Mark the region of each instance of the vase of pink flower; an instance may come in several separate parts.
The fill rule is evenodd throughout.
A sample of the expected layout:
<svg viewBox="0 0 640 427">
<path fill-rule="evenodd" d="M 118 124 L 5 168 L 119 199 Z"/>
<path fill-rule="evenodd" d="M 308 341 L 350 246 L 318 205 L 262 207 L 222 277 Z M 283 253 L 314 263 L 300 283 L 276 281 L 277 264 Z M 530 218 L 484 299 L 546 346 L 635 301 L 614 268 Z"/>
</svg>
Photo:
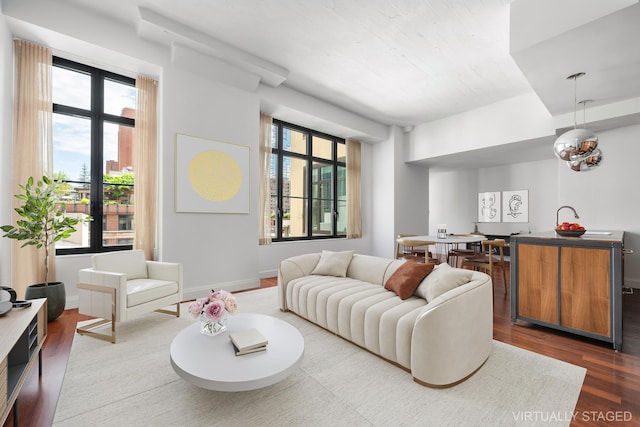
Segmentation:
<svg viewBox="0 0 640 427">
<path fill-rule="evenodd" d="M 237 302 L 234 296 L 229 292 L 222 290 L 212 291 L 209 296 L 197 299 L 189 305 L 188 310 L 193 317 L 199 319 L 201 323 L 200 332 L 211 336 L 216 335 L 226 330 L 227 324 L 228 314 L 234 314 L 237 310 Z"/>
</svg>

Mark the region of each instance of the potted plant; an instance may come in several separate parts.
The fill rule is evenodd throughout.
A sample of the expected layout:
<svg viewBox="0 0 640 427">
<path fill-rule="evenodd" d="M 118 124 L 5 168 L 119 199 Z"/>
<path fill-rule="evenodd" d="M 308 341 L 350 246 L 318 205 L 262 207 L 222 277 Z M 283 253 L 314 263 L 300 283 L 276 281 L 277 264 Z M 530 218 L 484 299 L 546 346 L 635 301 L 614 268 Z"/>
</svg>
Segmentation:
<svg viewBox="0 0 640 427">
<path fill-rule="evenodd" d="M 14 209 L 20 217 L 15 225 L 5 225 L 0 228 L 6 234 L 2 236 L 26 242 L 20 247 L 33 246 L 39 249 L 44 247 L 44 262 L 45 270 L 44 283 L 34 284 L 27 287 L 25 299 L 47 298 L 48 312 L 48 321 L 55 320 L 64 310 L 66 296 L 63 282 L 49 282 L 49 258 L 52 243 L 70 237 L 76 230 L 75 226 L 85 219 L 64 216 L 63 210 L 58 204 L 56 198 L 60 184 L 44 175 L 41 180 L 34 183 L 34 178 L 30 176 L 26 184 L 19 186 L 24 192 L 14 196 L 23 202 L 21 206 Z"/>
</svg>

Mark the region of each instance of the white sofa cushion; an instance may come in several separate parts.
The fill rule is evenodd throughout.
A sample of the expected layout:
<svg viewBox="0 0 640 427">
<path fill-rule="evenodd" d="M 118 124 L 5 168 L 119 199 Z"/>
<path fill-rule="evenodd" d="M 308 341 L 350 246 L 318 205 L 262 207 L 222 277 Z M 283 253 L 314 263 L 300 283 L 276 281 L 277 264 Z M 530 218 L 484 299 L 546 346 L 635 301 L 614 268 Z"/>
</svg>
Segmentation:
<svg viewBox="0 0 640 427">
<path fill-rule="evenodd" d="M 323 250 L 320 259 L 318 263 L 312 272 L 315 275 L 323 275 L 341 277 L 346 277 L 348 267 L 351 262 L 353 255 L 355 251 L 349 251 L 335 252 Z"/>
<path fill-rule="evenodd" d="M 178 285 L 176 282 L 156 279 L 135 279 L 127 281 L 127 307 L 132 307 L 151 301 L 159 299 L 166 296 L 173 295 L 178 293 Z"/>
<path fill-rule="evenodd" d="M 414 294 L 430 302 L 442 294 L 461 285 L 468 283 L 474 273 L 470 270 L 465 270 L 454 268 L 445 263 L 436 266 L 432 272 L 428 275 L 416 289 Z"/>
<path fill-rule="evenodd" d="M 119 251 L 97 254 L 92 257 L 92 263 L 95 270 L 126 274 L 128 280 L 148 278 L 148 273 L 144 251 L 140 250 L 132 250 L 128 251 Z"/>
</svg>

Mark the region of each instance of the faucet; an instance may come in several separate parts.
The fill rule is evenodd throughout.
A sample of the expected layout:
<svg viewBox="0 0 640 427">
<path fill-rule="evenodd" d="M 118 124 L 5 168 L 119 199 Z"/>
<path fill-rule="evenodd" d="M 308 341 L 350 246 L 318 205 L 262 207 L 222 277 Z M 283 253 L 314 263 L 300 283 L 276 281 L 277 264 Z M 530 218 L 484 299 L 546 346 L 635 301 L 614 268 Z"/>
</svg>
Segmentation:
<svg viewBox="0 0 640 427">
<path fill-rule="evenodd" d="M 572 210 L 576 219 L 579 219 L 579 217 L 576 211 L 573 207 L 566 205 L 559 207 L 556 213 L 556 226 L 560 225 L 559 224 L 559 211 L 564 208 L 567 208 Z"/>
</svg>

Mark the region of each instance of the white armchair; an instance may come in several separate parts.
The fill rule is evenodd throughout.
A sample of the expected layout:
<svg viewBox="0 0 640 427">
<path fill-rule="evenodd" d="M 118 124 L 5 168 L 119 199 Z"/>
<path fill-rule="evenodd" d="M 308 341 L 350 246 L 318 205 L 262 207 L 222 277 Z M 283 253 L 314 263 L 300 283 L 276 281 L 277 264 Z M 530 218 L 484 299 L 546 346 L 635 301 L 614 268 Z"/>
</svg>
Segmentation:
<svg viewBox="0 0 640 427">
<path fill-rule="evenodd" d="M 77 329 L 77 333 L 116 343 L 116 323 L 129 320 L 151 311 L 180 316 L 180 305 L 183 293 L 183 277 L 182 264 L 146 260 L 143 250 L 131 250 L 97 254 L 92 257 L 92 268 L 79 270 L 79 313 L 99 318 L 96 321 Z M 107 323 L 111 323 L 111 334 L 99 333 L 92 329 Z M 175 311 L 164 309 L 173 304 L 177 305 Z"/>
</svg>

